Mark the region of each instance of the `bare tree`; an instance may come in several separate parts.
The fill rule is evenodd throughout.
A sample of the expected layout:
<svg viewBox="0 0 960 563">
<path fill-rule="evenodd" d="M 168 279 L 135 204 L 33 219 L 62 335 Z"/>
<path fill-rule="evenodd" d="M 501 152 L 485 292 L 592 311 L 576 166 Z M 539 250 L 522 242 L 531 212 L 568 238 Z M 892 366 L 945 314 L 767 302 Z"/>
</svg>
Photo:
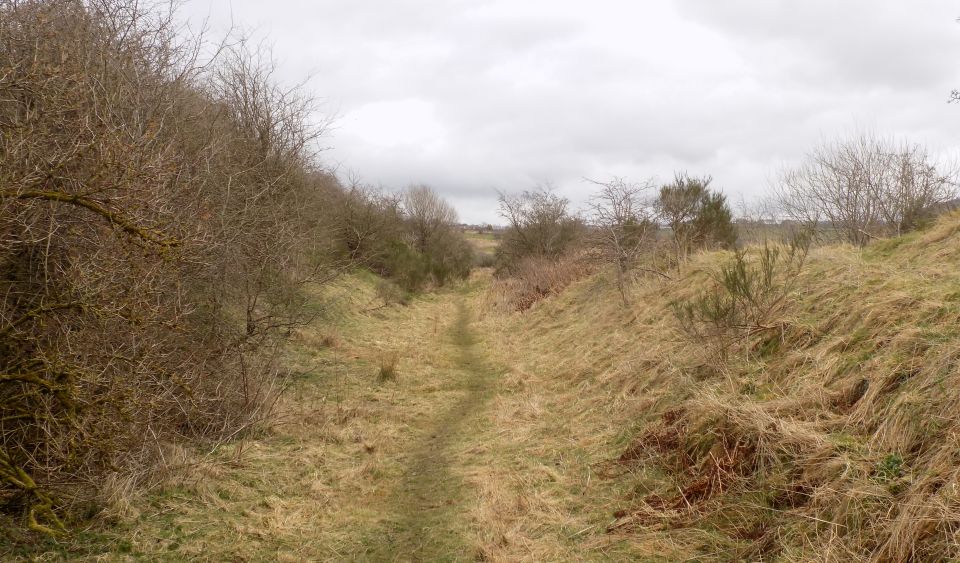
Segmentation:
<svg viewBox="0 0 960 563">
<path fill-rule="evenodd" d="M 782 212 L 789 218 L 814 228 L 827 225 L 845 241 L 861 247 L 872 239 L 898 235 L 922 225 L 939 207 L 957 197 L 955 169 L 945 169 L 920 146 L 864 134 L 848 140 L 826 143 L 814 149 L 800 166 L 783 172 L 777 187 L 777 195 Z"/>
<path fill-rule="evenodd" d="M 415 246 L 421 252 L 426 252 L 435 238 L 439 236 L 444 229 L 448 229 L 457 222 L 458 218 L 455 209 L 427 185 L 420 184 L 411 186 L 403 194 L 403 208 L 410 226 Z"/>
<path fill-rule="evenodd" d="M 652 260 L 652 250 L 656 242 L 658 226 L 647 194 L 655 188 L 651 181 L 643 183 L 630 183 L 621 178 L 614 178 L 606 182 L 590 181 L 600 187 L 600 191 L 593 196 L 589 204 L 591 223 L 594 228 L 593 241 L 603 260 L 614 265 L 617 286 L 624 304 L 629 305 L 627 290 L 627 276 L 632 269 L 637 268 L 639 259 L 645 254 Z M 666 276 L 650 263 L 643 270 Z"/>
</svg>

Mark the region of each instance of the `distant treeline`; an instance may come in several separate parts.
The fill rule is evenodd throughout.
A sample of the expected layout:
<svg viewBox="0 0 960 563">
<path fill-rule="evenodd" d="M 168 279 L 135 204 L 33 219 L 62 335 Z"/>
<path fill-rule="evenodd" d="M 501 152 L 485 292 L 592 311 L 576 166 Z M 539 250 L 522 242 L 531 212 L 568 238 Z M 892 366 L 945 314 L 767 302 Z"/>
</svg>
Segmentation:
<svg viewBox="0 0 960 563">
<path fill-rule="evenodd" d="M 872 240 L 903 234 L 930 224 L 935 216 L 957 207 L 957 170 L 938 162 L 922 146 L 866 134 L 822 145 L 810 152 L 798 167 L 784 171 L 772 192 L 760 209 L 736 218 L 723 192 L 713 188 L 711 176 L 697 177 L 678 172 L 671 183 L 633 182 L 620 178 L 592 183 L 598 187 L 584 213 L 571 212 L 569 201 L 546 188 L 500 197 L 500 214 L 508 225 L 497 232 L 501 239 L 495 263 L 499 278 L 510 279 L 507 301 L 522 311 L 543 296 L 555 293 L 599 263 L 612 265 L 625 303 L 628 299 L 625 289 L 627 278 L 637 273 L 668 277 L 696 250 L 733 249 L 749 244 L 773 242 L 796 244 L 801 239 L 810 243 L 840 242 L 862 247 Z"/>
</svg>

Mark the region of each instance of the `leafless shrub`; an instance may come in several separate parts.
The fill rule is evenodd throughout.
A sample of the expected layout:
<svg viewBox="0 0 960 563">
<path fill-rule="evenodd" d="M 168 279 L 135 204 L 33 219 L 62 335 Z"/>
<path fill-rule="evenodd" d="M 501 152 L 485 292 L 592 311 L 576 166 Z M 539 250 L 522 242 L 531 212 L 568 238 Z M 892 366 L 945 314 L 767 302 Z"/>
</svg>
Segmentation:
<svg viewBox="0 0 960 563">
<path fill-rule="evenodd" d="M 396 283 L 388 279 L 381 279 L 377 284 L 375 289 L 377 297 L 382 301 L 382 306 L 387 306 L 395 304 L 407 305 L 410 300 L 410 295 L 402 290 Z"/>
<path fill-rule="evenodd" d="M 818 229 L 822 234 L 826 225 L 843 240 L 857 246 L 863 246 L 873 239 L 889 236 L 896 236 L 920 226 L 930 219 L 939 207 L 957 197 L 955 171 L 946 169 L 934 160 L 923 146 L 898 142 L 866 134 L 847 140 L 823 144 L 812 151 L 801 166 L 783 173 L 776 191 L 784 214 L 791 219 Z"/>
<path fill-rule="evenodd" d="M 606 182 L 592 182 L 601 188 L 590 201 L 589 208 L 592 229 L 591 236 L 592 247 L 597 250 L 601 260 L 614 266 L 618 290 L 625 305 L 629 304 L 627 289 L 628 274 L 636 268 L 663 277 L 669 277 L 659 269 L 656 254 L 659 227 L 650 200 L 644 196 L 655 187 L 652 182 L 640 184 L 630 183 L 619 177 Z"/>
<path fill-rule="evenodd" d="M 383 241 L 402 239 L 403 223 L 402 197 L 362 183 L 357 178 L 352 178 L 344 191 L 333 200 L 333 211 L 330 215 L 331 223 L 335 231 L 334 236 L 344 247 L 346 257 L 357 263 L 366 264 L 375 264 L 382 260 L 384 250 Z"/>
<path fill-rule="evenodd" d="M 296 91 L 275 87 L 270 62 L 257 59 L 240 43 L 208 67 L 197 65 L 198 44 L 178 41 L 170 12 L 126 0 L 29 0 L 0 3 L 0 266 L 0 497 L 6 507 L 23 506 L 30 528 L 51 532 L 60 526 L 56 511 L 94 498 L 105 474 L 121 472 L 143 480 L 164 444 L 189 439 L 226 439 L 267 415 L 286 379 L 277 359 L 288 330 L 310 318 L 301 289 L 306 282 L 330 279 L 342 265 L 330 256 L 329 234 L 318 218 L 331 178 L 315 168 L 314 141 L 323 129 L 309 126 L 310 101 Z"/>
<path fill-rule="evenodd" d="M 584 230 L 581 221 L 569 212 L 569 200 L 554 193 L 548 186 L 517 195 L 499 194 L 500 214 L 509 223 L 497 249 L 498 270 L 502 273 L 510 273 L 528 257 L 537 257 L 551 259 L 557 259 L 570 251 L 572 247 L 581 237 Z"/>
<path fill-rule="evenodd" d="M 549 296 L 558 294 L 572 283 L 590 274 L 593 270 L 590 265 L 591 260 L 581 256 L 570 255 L 557 259 L 533 256 L 525 259 L 515 267 L 514 272 L 511 276 L 495 280 L 491 287 L 487 296 L 488 306 L 493 309 L 508 312 L 528 310 L 539 301 Z"/>
</svg>

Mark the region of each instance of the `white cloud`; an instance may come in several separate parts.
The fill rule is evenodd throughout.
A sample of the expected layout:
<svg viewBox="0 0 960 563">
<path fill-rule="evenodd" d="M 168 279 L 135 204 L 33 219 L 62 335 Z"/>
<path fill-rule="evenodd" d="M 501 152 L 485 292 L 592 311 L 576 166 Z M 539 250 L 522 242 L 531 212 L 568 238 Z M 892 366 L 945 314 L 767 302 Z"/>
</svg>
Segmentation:
<svg viewBox="0 0 960 563">
<path fill-rule="evenodd" d="M 231 8 L 217 0 L 186 0 L 186 15 L 195 20 L 209 13 L 215 29 L 227 27 L 231 19 L 270 37 L 283 76 L 293 82 L 313 72 L 310 88 L 341 114 L 328 157 L 376 182 L 398 188 L 415 181 L 433 184 L 459 206 L 460 216 L 469 221 L 496 220 L 496 189 L 519 190 L 549 179 L 574 200 L 583 200 L 589 187 L 581 179 L 616 175 L 669 178 L 675 169 L 711 175 L 735 199 L 762 193 L 769 175 L 784 162 L 796 161 L 816 141 L 860 127 L 915 139 L 952 151 L 960 107 L 945 104 L 950 88 L 960 85 L 955 55 L 960 52 L 960 8 L 948 0 L 886 1 L 686 0 L 618 1 L 398 0 L 388 1 L 233 0 Z"/>
<path fill-rule="evenodd" d="M 412 99 L 375 102 L 363 105 L 343 116 L 339 121 L 340 136 L 353 137 L 352 141 L 361 146 L 366 145 L 380 149 L 399 149 L 416 147 L 427 155 L 441 154 L 445 147 L 445 129 L 443 123 L 438 120 L 432 104 L 423 100 Z"/>
</svg>

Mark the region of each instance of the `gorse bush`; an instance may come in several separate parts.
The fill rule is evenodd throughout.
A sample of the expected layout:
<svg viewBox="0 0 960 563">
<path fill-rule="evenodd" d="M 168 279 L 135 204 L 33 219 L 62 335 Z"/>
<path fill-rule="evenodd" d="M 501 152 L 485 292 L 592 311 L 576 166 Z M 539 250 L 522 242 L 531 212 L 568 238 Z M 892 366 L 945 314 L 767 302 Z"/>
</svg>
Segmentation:
<svg viewBox="0 0 960 563">
<path fill-rule="evenodd" d="M 438 238 L 428 250 L 427 256 L 429 261 L 431 275 L 438 285 L 443 285 L 451 281 L 467 279 L 474 265 L 474 249 L 461 233 L 450 230 L 442 237 Z"/>
<path fill-rule="evenodd" d="M 709 188 L 713 179 L 709 177 L 699 178 L 691 177 L 685 174 L 677 174 L 673 183 L 661 187 L 655 206 L 658 217 L 670 230 L 678 257 L 684 259 L 692 250 L 707 248 L 732 248 L 736 244 L 737 234 L 730 209 L 723 194 Z"/>
<path fill-rule="evenodd" d="M 764 244 L 753 258 L 746 250 L 736 250 L 733 260 L 721 266 L 718 272 L 711 275 L 712 281 L 710 288 L 687 300 L 671 302 L 671 307 L 684 332 L 696 343 L 711 342 L 723 357 L 731 348 L 755 335 L 785 328 L 778 318 L 784 309 L 808 254 L 810 241 L 810 234 L 803 233 L 796 236 L 786 245 Z"/>
<path fill-rule="evenodd" d="M 392 280 L 406 292 L 416 292 L 427 283 L 431 276 L 429 258 L 418 251 L 410 244 L 402 240 L 385 241 L 381 255 L 372 264 L 378 273 Z"/>
<path fill-rule="evenodd" d="M 452 235 L 438 240 L 432 244 L 426 253 L 420 251 L 404 239 L 383 241 L 377 255 L 369 261 L 370 267 L 379 274 L 389 278 L 406 292 L 418 292 L 429 284 L 441 286 L 452 281 L 468 277 L 473 265 L 472 249 L 463 237 Z"/>
</svg>

